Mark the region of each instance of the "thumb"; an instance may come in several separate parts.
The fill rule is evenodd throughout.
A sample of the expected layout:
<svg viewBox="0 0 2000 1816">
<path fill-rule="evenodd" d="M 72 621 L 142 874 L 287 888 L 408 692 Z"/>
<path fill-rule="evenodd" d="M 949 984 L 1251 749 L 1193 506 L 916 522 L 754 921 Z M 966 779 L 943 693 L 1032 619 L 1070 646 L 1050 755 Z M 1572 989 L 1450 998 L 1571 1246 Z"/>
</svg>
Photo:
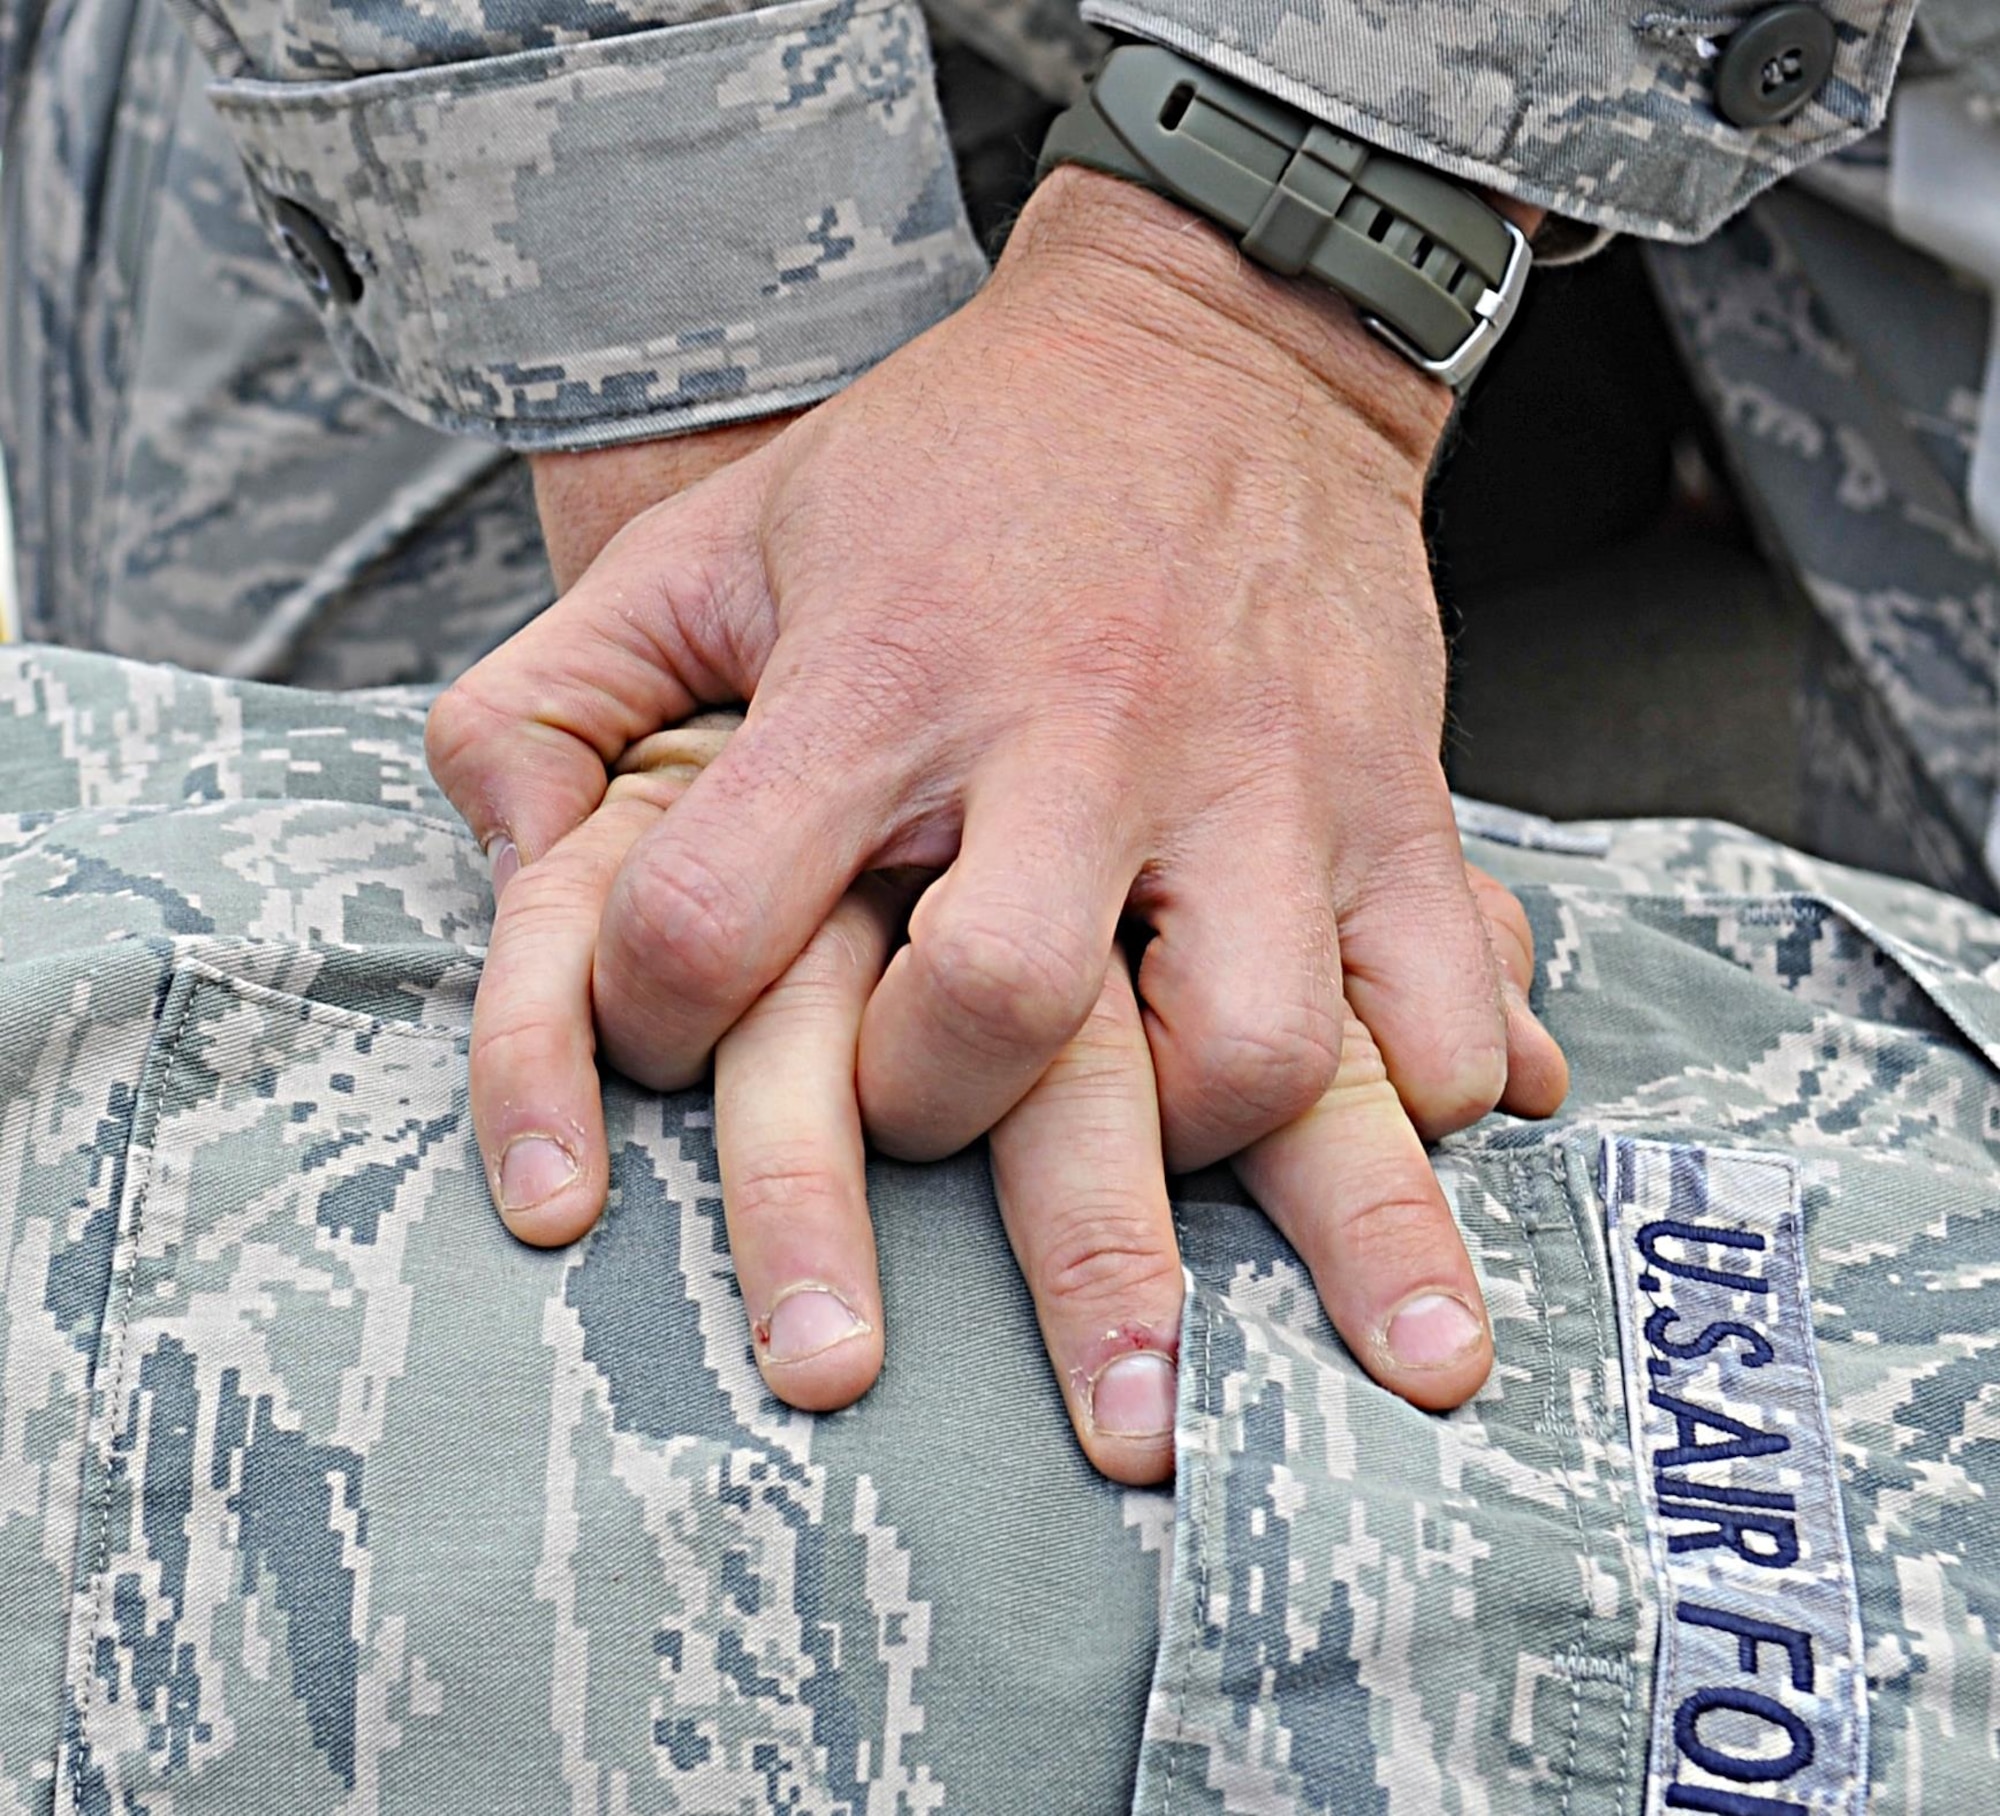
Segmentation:
<svg viewBox="0 0 2000 1816">
<path fill-rule="evenodd" d="M 644 513 L 620 532 L 570 591 L 465 674 L 434 703 L 426 728 L 426 756 L 434 778 L 488 852 L 498 888 L 524 863 L 542 855 L 597 808 L 607 787 L 607 768 L 632 742 L 709 704 L 749 698 L 770 643 L 770 608 L 756 533 L 768 464 L 760 453 Z"/>
</svg>

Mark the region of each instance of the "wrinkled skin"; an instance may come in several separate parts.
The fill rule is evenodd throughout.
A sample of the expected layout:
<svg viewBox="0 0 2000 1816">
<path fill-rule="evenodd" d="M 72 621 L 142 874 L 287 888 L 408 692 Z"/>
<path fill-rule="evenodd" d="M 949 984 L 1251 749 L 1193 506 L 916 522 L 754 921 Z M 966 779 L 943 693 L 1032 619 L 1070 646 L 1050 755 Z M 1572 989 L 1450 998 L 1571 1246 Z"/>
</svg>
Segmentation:
<svg viewBox="0 0 2000 1816">
<path fill-rule="evenodd" d="M 1161 1174 L 1242 1153 L 1245 1176 L 1310 1264 L 1340 1328 L 1378 1377 L 1423 1405 L 1451 1406 L 1478 1387 L 1491 1357 L 1475 1284 L 1420 1145 L 1496 1105 L 1538 1114 L 1561 1098 L 1562 1060 L 1525 1010 L 1525 926 L 1467 880 L 1438 756 L 1445 661 L 1417 518 L 1424 476 L 1450 401 L 1327 299 L 1247 268 L 1220 237 L 1153 196 L 1069 171 L 1037 194 L 990 286 L 960 313 L 770 440 L 738 431 L 726 465 L 622 529 L 559 603 L 442 698 L 430 726 L 433 769 L 491 851 L 505 892 L 474 1057 L 474 1111 L 504 1215 L 530 1241 L 568 1241 L 596 1217 L 606 1189 L 592 1052 L 660 1089 L 690 1082 L 731 1027 L 769 1022 L 773 988 L 841 943 L 840 1043 L 801 1102 L 855 1093 L 855 1120 L 787 1132 L 786 1164 L 738 1174 L 736 1221 L 748 1195 L 785 1201 L 760 1227 L 847 1232 L 819 1245 L 749 1235 L 736 1254 L 760 1331 L 804 1288 L 824 1287 L 865 1326 L 865 1306 L 825 1278 L 837 1250 L 873 1279 L 856 1203 L 861 1129 L 894 1155 L 935 1157 L 995 1128 L 995 1164 L 1038 1183 L 1001 1194 L 1087 1445 L 1107 1362 L 1126 1350 L 1162 1358 L 1142 1397 L 1167 1392 L 1179 1286 Z M 1076 1079 L 1078 1051 L 1139 1051 L 1151 1072 L 1122 1119 L 1143 1213 L 1026 1144 L 1038 1081 Z M 587 554 L 612 518 L 709 464 L 687 450 L 580 457 L 537 474 L 559 563 Z M 745 726 L 674 804 L 639 826 L 605 776 L 629 746 L 711 701 L 750 700 Z M 865 1356 L 841 1338 L 770 1378 L 797 1404 L 841 1403 L 879 1367 L 879 1319 Z M 866 870 L 937 869 L 892 956 L 901 905 Z M 1147 932 L 1132 989 L 1116 956 L 1121 924 Z M 569 954 L 559 967 L 509 961 L 512 940 Z M 832 1142 L 847 1176 L 830 1194 Z"/>
</svg>

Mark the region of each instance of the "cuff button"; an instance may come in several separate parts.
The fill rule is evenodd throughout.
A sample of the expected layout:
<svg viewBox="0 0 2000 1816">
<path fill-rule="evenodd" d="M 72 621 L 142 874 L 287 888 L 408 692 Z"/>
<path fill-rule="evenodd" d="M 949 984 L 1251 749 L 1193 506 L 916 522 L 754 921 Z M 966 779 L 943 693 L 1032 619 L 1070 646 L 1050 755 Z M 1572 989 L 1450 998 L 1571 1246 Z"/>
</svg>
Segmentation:
<svg viewBox="0 0 2000 1816">
<path fill-rule="evenodd" d="M 318 297 L 349 307 L 358 301 L 364 288 L 361 277 L 336 240 L 314 214 L 296 202 L 279 197 L 270 203 L 271 218 L 280 244 L 290 263 Z"/>
<path fill-rule="evenodd" d="M 1832 72 L 1837 42 L 1834 25 L 1825 14 L 1809 4 L 1786 4 L 1770 8 L 1751 17 L 1729 36 L 1715 75 L 1715 104 L 1723 119 L 1745 130 L 1785 123 L 1799 113 L 1821 89 Z"/>
</svg>

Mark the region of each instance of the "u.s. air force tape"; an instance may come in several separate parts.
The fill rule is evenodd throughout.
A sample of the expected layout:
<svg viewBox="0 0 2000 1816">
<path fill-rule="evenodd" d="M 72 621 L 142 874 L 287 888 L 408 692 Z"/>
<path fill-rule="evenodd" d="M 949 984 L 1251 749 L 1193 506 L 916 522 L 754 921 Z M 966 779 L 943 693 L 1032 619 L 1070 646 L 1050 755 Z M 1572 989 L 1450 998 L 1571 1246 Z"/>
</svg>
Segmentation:
<svg viewBox="0 0 2000 1816">
<path fill-rule="evenodd" d="M 1857 1585 L 1841 1505 L 1832 1434 L 1813 1341 L 1796 1165 L 1783 1155 L 1614 1138 L 1605 1145 L 1603 1181 L 1632 1441 L 1659 1590 L 1660 1625 L 1645 1813 L 1697 1812 L 1715 1816 L 1860 1816 L 1868 1782 L 1867 1714 Z"/>
</svg>

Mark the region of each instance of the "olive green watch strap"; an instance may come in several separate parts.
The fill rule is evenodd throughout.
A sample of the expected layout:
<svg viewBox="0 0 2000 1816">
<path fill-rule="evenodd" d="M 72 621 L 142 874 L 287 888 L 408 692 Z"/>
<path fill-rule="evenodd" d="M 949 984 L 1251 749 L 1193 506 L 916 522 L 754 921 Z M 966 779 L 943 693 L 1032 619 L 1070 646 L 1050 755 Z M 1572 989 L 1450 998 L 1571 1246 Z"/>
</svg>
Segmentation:
<svg viewBox="0 0 2000 1816">
<path fill-rule="evenodd" d="M 1066 162 L 1098 169 L 1156 190 L 1231 230 L 1248 256 L 1282 275 L 1315 278 L 1354 302 L 1368 327 L 1426 372 L 1457 391 L 1467 385 L 1512 321 L 1532 260 L 1521 231 L 1455 180 L 1341 134 L 1295 109 L 1158 45 L 1122 44 L 1109 53 L 1084 98 L 1054 121 L 1041 153 L 1039 176 Z"/>
</svg>

